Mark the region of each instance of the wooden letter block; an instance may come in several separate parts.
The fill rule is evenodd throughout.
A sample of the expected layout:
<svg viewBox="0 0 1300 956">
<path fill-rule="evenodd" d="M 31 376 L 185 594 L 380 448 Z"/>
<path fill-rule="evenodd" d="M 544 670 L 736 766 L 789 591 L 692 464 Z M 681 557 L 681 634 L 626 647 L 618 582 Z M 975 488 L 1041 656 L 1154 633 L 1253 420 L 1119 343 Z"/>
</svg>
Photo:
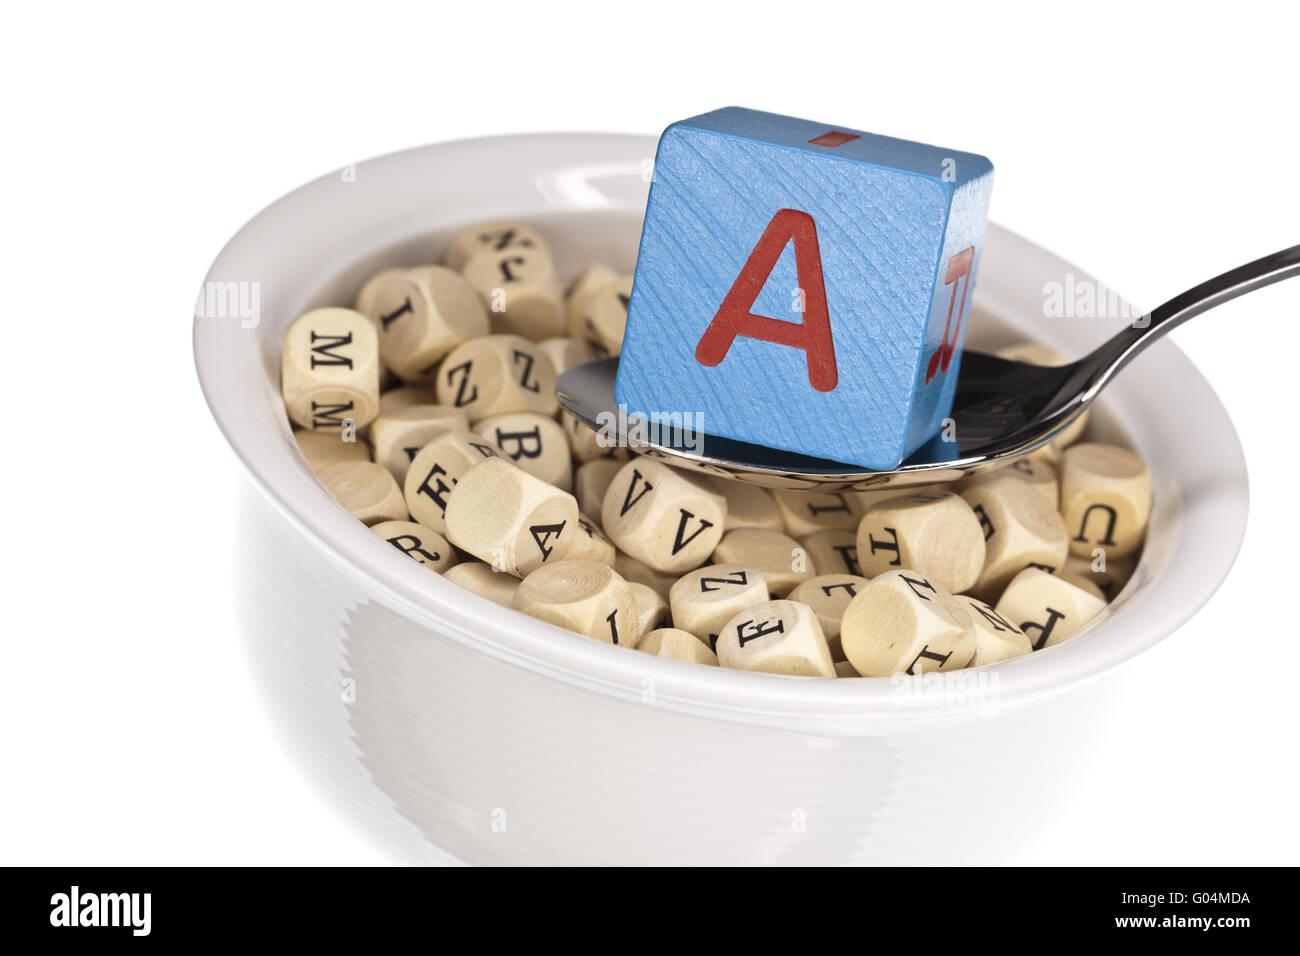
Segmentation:
<svg viewBox="0 0 1300 956">
<path fill-rule="evenodd" d="M 560 282 L 555 273 L 554 265 L 548 253 L 515 248 L 502 251 L 486 251 L 475 254 L 463 267 L 461 274 L 482 300 L 489 313 L 490 323 L 494 331 L 522 336 L 535 341 L 562 335 L 567 326 Z"/>
<path fill-rule="evenodd" d="M 1061 508 L 1070 537 L 1070 552 L 1080 557 L 1091 556 L 1095 548 L 1102 548 L 1108 558 L 1123 558 L 1136 552 L 1143 541 L 1151 510 L 1151 475 L 1144 462 L 1133 453 L 1117 446 L 1086 442 L 1067 449 L 1062 460 Z"/>
<path fill-rule="evenodd" d="M 985 561 L 985 540 L 980 521 L 968 503 L 957 495 L 949 492 L 919 492 L 886 499 L 869 509 L 860 524 L 857 537 L 857 557 L 865 577 L 873 577 L 891 569 L 906 568 L 915 570 L 943 589 L 954 592 L 964 591 L 977 582 Z"/>
<path fill-rule="evenodd" d="M 845 659 L 841 641 L 841 628 L 844 612 L 851 601 L 870 582 L 866 579 L 855 574 L 820 574 L 801 583 L 790 592 L 789 599 L 809 606 L 817 617 L 834 659 L 838 661 Z"/>
<path fill-rule="evenodd" d="M 1107 555 L 1104 549 L 1096 548 L 1091 556 L 1085 557 L 1072 554 L 1068 556 L 1060 574 L 1064 579 L 1080 585 L 1085 581 L 1096 587 L 1108 602 L 1113 601 L 1122 591 L 1135 570 L 1137 563 L 1136 557 L 1114 558 Z"/>
<path fill-rule="evenodd" d="M 603 263 L 592 263 L 569 282 L 564 291 L 564 295 L 569 335 L 576 340 L 586 340 L 583 310 L 590 297 L 604 287 L 610 285 L 619 279 L 619 274 Z"/>
<path fill-rule="evenodd" d="M 633 276 L 626 276 L 595 291 L 586 301 L 581 309 L 582 323 L 580 329 L 570 329 L 570 334 L 583 339 L 599 355 L 619 355 L 622 348 L 633 281 Z"/>
<path fill-rule="evenodd" d="M 528 573 L 519 586 L 511 603 L 514 608 L 533 617 L 603 642 L 635 647 L 639 636 L 637 632 L 637 613 L 634 595 L 627 583 L 609 567 L 594 562 L 578 560 L 558 560 Z"/>
<path fill-rule="evenodd" d="M 1006 588 L 996 606 L 996 613 L 1015 624 L 1026 634 L 1035 650 L 1058 643 L 1071 636 L 1105 609 L 1106 601 L 1059 577 L 1036 568 L 1028 568 L 1017 575 Z"/>
<path fill-rule="evenodd" d="M 514 595 L 520 585 L 520 580 L 508 572 L 496 570 L 486 563 L 478 562 L 464 562 L 450 568 L 443 574 L 445 578 L 474 593 L 506 607 L 511 607 Z"/>
<path fill-rule="evenodd" d="M 1014 461 L 1004 469 L 1007 475 L 1017 477 L 1026 482 L 1028 486 L 1042 495 L 1054 509 L 1059 508 L 1060 502 L 1060 488 L 1056 466 L 1041 458 L 1028 456 Z"/>
<path fill-rule="evenodd" d="M 630 460 L 633 456 L 631 451 L 628 447 L 615 444 L 603 445 L 598 431 L 587 426 L 566 410 L 560 412 L 560 420 L 568 440 L 568 447 L 572 457 L 583 463 L 599 460 L 608 460 L 621 462 Z"/>
<path fill-rule="evenodd" d="M 414 522 L 404 521 L 386 521 L 372 526 L 371 530 L 413 560 L 438 573 L 443 573 L 457 563 L 456 555 L 450 544 L 439 534 Z"/>
<path fill-rule="evenodd" d="M 726 515 L 726 500 L 699 481 L 677 469 L 645 457 L 639 457 L 623 466 L 608 489 L 603 502 L 601 526 L 620 549 L 656 571 L 667 573 L 685 572 L 704 563 L 722 538 Z"/>
<path fill-rule="evenodd" d="M 538 347 L 550 359 L 557 376 L 571 368 L 595 360 L 597 356 L 589 344 L 582 340 L 568 337 L 552 337 L 536 343 Z"/>
<path fill-rule="evenodd" d="M 805 538 L 802 543 L 812 566 L 816 568 L 819 574 L 839 573 L 860 576 L 864 575 L 857 555 L 857 530 L 831 530 L 816 533 Z"/>
<path fill-rule="evenodd" d="M 862 677 L 879 677 L 902 673 L 913 675 L 936 670 L 956 670 L 968 665 L 976 652 L 976 639 L 970 610 L 964 602 L 916 572 L 901 568 L 874 577 L 850 602 L 841 620 L 841 642 L 846 658 Z"/>
<path fill-rule="evenodd" d="M 439 434 L 425 444 L 410 463 L 403 485 L 403 493 L 407 508 L 413 520 L 435 531 L 445 534 L 445 513 L 448 496 L 460 477 L 474 465 L 488 458 L 501 455 L 500 450 L 478 435 L 468 431 L 456 430 Z"/>
<path fill-rule="evenodd" d="M 394 476 L 399 485 L 403 485 L 409 466 L 421 449 L 435 437 L 448 431 L 468 429 L 468 423 L 464 414 L 458 410 L 438 405 L 409 405 L 387 413 L 382 411 L 383 403 L 381 398 L 381 413 L 371 425 L 370 434 L 374 447 L 375 461 L 387 468 Z"/>
<path fill-rule="evenodd" d="M 386 521 L 406 521 L 408 517 L 406 505 L 401 491 L 389 471 L 376 463 L 365 461 L 348 461 L 328 466 L 317 472 L 317 476 L 335 500 L 357 519 L 369 526 Z"/>
<path fill-rule="evenodd" d="M 440 359 L 464 341 L 488 334 L 489 328 L 487 314 L 473 289 L 455 272 L 439 265 L 406 270 L 384 281 L 375 292 L 370 315 L 379 326 L 380 346 L 386 366 L 405 381 L 425 382 L 436 369 Z"/>
<path fill-rule="evenodd" d="M 443 264 L 454 270 L 460 271 L 469 260 L 477 254 L 486 252 L 501 253 L 509 250 L 541 252 L 549 256 L 550 252 L 547 242 L 537 230 L 517 222 L 494 221 L 475 224 L 459 233 L 450 240 L 443 253 Z"/>
<path fill-rule="evenodd" d="M 834 678 L 836 674 L 830 651 L 816 616 L 808 606 L 790 600 L 781 600 L 763 603 L 740 612 L 724 625 L 717 641 L 716 652 L 721 666 L 765 673 Z"/>
<path fill-rule="evenodd" d="M 1068 550 L 1067 531 L 1061 516 L 1044 497 L 1007 468 L 973 478 L 963 485 L 962 496 L 975 512 L 985 538 L 985 562 L 978 579 L 973 586 L 963 589 L 987 602 L 995 603 L 1005 587 L 1016 574 L 1031 566 L 1054 572 L 1062 567 Z"/>
<path fill-rule="evenodd" d="M 559 407 L 555 394 L 555 373 L 549 359 L 536 345 L 521 337 L 508 335 L 490 335 L 464 343 L 447 355 L 438 370 L 437 393 L 440 403 L 462 410 L 472 423 L 494 415 L 529 411 L 553 416 Z"/>
<path fill-rule="evenodd" d="M 684 631 L 672 628 L 660 628 L 651 631 L 641 638 L 636 649 L 661 657 L 718 667 L 717 655 L 694 636 Z"/>
<path fill-rule="evenodd" d="M 742 563 L 756 568 L 763 573 L 771 595 L 783 598 L 797 585 L 815 575 L 818 571 L 804 548 L 794 539 L 784 533 L 758 528 L 739 528 L 725 534 L 713 552 L 713 563 Z"/>
<path fill-rule="evenodd" d="M 519 467 L 545 482 L 565 491 L 572 491 L 573 477 L 568 442 L 562 427 L 554 418 L 531 412 L 520 412 L 484 418 L 473 427 L 475 431 L 493 443 L 502 453 Z"/>
<path fill-rule="evenodd" d="M 627 582 L 633 593 L 637 614 L 637 624 L 636 629 L 638 640 L 652 630 L 669 627 L 670 613 L 667 601 L 649 586 L 633 582 Z"/>
<path fill-rule="evenodd" d="M 857 529 L 863 514 L 857 499 L 849 493 L 790 490 L 780 489 L 772 492 L 781 514 L 785 532 L 791 536 L 800 539 L 824 530 L 844 530 Z"/>
<path fill-rule="evenodd" d="M 378 340 L 374 327 L 364 316 L 349 309 L 323 308 L 309 311 L 296 319 L 286 328 L 283 339 L 281 387 L 288 416 L 305 430 L 346 431 L 351 421 L 351 431 L 372 421 L 379 411 L 379 363 Z"/>
<path fill-rule="evenodd" d="M 461 475 L 446 500 L 446 536 L 452 543 L 495 567 L 506 570 L 522 578 L 549 562 L 563 559 L 576 536 L 582 533 L 578 526 L 579 513 L 573 496 L 548 485 L 500 457 L 491 457 L 475 465 Z"/>
<path fill-rule="evenodd" d="M 579 533 L 572 539 L 566 558 L 589 560 L 612 566 L 615 562 L 616 550 L 614 546 L 595 523 L 580 514 L 577 522 Z"/>
<path fill-rule="evenodd" d="M 673 124 L 659 140 L 616 388 L 616 400 L 633 410 L 692 410 L 702 413 L 707 433 L 879 469 L 892 468 L 938 431 L 951 405 L 992 184 L 992 166 L 984 157 L 746 109 L 726 108 Z"/>
<path fill-rule="evenodd" d="M 645 584 L 667 600 L 671 587 L 678 580 L 675 574 L 659 572 L 650 568 L 621 551 L 616 551 L 614 568 L 627 582 Z"/>
<path fill-rule="evenodd" d="M 606 492 L 623 465 L 619 460 L 599 459 L 581 464 L 576 471 L 574 492 L 582 514 L 599 522 L 602 513 L 603 503 Z"/>
<path fill-rule="evenodd" d="M 296 430 L 294 437 L 304 457 L 312 468 L 317 471 L 329 465 L 347 461 L 371 461 L 371 451 L 369 445 L 363 440 L 344 441 L 341 432 L 323 431 Z"/>
<path fill-rule="evenodd" d="M 1033 649 L 1030 641 L 1023 631 L 984 602 L 966 595 L 957 595 L 958 600 L 965 602 L 970 609 L 976 641 L 976 653 L 968 666 L 977 667 L 1029 654 Z"/>
<path fill-rule="evenodd" d="M 723 478 L 711 478 L 710 486 L 723 495 L 727 502 L 727 512 L 726 531 L 744 527 L 764 528 L 783 532 L 784 526 L 780 511 L 771 492 L 764 488 L 740 481 Z"/>
<path fill-rule="evenodd" d="M 724 625 L 738 613 L 769 601 L 769 589 L 762 572 L 744 564 L 715 564 L 690 572 L 676 581 L 669 591 L 668 601 L 675 627 L 690 633 L 713 649 Z"/>
</svg>

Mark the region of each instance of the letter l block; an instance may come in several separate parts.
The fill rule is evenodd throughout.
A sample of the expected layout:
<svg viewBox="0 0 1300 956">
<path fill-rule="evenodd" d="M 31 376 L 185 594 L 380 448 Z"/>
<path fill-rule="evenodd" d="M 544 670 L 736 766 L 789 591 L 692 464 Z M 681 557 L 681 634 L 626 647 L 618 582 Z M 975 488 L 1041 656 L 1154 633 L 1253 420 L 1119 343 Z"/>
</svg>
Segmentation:
<svg viewBox="0 0 1300 956">
<path fill-rule="evenodd" d="M 616 387 L 616 398 L 631 414 L 663 419 L 672 413 L 698 412 L 703 432 L 879 470 L 893 468 L 938 432 L 951 406 L 991 193 L 992 165 L 985 157 L 747 109 L 727 108 L 673 124 L 659 141 Z"/>
</svg>

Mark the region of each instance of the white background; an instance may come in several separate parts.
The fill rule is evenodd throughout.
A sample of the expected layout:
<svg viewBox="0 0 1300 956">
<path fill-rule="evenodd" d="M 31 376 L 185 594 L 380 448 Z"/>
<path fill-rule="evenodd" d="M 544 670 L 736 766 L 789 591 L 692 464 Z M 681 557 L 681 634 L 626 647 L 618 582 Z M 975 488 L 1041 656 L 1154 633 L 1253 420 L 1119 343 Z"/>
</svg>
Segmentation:
<svg viewBox="0 0 1300 956">
<path fill-rule="evenodd" d="M 1294 11 L 1235 3 L 1211 14 L 1089 3 L 1072 11 L 925 2 L 912 15 L 858 3 L 437 4 L 366 3 L 106 6 L 8 14 L 3 42 L 4 242 L 5 573 L 0 862 L 55 864 L 232 863 L 372 863 L 384 860 L 308 787 L 269 735 L 233 627 L 231 570 L 236 463 L 204 408 L 193 374 L 188 337 L 196 288 L 223 242 L 253 213 L 294 186 L 355 160 L 425 142 L 485 134 L 548 129 L 657 132 L 675 119 L 733 103 L 984 153 L 997 165 L 992 217 L 1065 256 L 1145 308 L 1228 267 L 1300 241 L 1300 160 Z M 1105 742 L 1109 757 L 1045 838 L 1018 851 L 1022 863 L 1297 863 L 1295 712 L 1295 374 L 1289 367 L 1300 345 L 1300 281 L 1235 302 L 1174 333 L 1230 408 L 1251 465 L 1252 519 L 1233 575 L 1192 623 L 1127 667 L 1128 693 Z"/>
</svg>

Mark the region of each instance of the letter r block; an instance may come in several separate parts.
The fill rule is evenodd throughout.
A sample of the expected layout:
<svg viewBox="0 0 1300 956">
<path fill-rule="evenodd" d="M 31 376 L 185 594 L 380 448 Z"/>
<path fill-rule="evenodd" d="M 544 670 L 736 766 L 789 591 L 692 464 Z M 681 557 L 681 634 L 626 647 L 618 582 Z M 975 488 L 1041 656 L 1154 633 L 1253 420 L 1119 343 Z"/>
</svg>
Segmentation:
<svg viewBox="0 0 1300 956">
<path fill-rule="evenodd" d="M 951 406 L 992 185 L 992 165 L 981 156 L 746 109 L 726 108 L 671 125 L 659 142 L 617 379 L 616 398 L 632 415 L 697 411 L 703 432 L 876 469 L 893 468 L 938 431 Z"/>
</svg>

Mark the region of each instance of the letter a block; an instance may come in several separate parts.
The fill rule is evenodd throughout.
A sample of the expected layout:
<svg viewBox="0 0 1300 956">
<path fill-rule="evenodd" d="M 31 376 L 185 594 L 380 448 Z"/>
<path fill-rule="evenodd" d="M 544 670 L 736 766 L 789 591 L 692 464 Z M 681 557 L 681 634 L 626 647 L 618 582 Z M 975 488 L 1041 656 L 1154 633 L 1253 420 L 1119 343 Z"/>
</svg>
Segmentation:
<svg viewBox="0 0 1300 956">
<path fill-rule="evenodd" d="M 676 123 L 660 139 L 640 248 L 617 381 L 616 398 L 633 415 L 654 419 L 685 411 L 701 413 L 703 432 L 876 469 L 892 468 L 939 431 L 951 405 L 992 184 L 992 165 L 984 157 L 751 110 L 727 108 Z"/>
</svg>

